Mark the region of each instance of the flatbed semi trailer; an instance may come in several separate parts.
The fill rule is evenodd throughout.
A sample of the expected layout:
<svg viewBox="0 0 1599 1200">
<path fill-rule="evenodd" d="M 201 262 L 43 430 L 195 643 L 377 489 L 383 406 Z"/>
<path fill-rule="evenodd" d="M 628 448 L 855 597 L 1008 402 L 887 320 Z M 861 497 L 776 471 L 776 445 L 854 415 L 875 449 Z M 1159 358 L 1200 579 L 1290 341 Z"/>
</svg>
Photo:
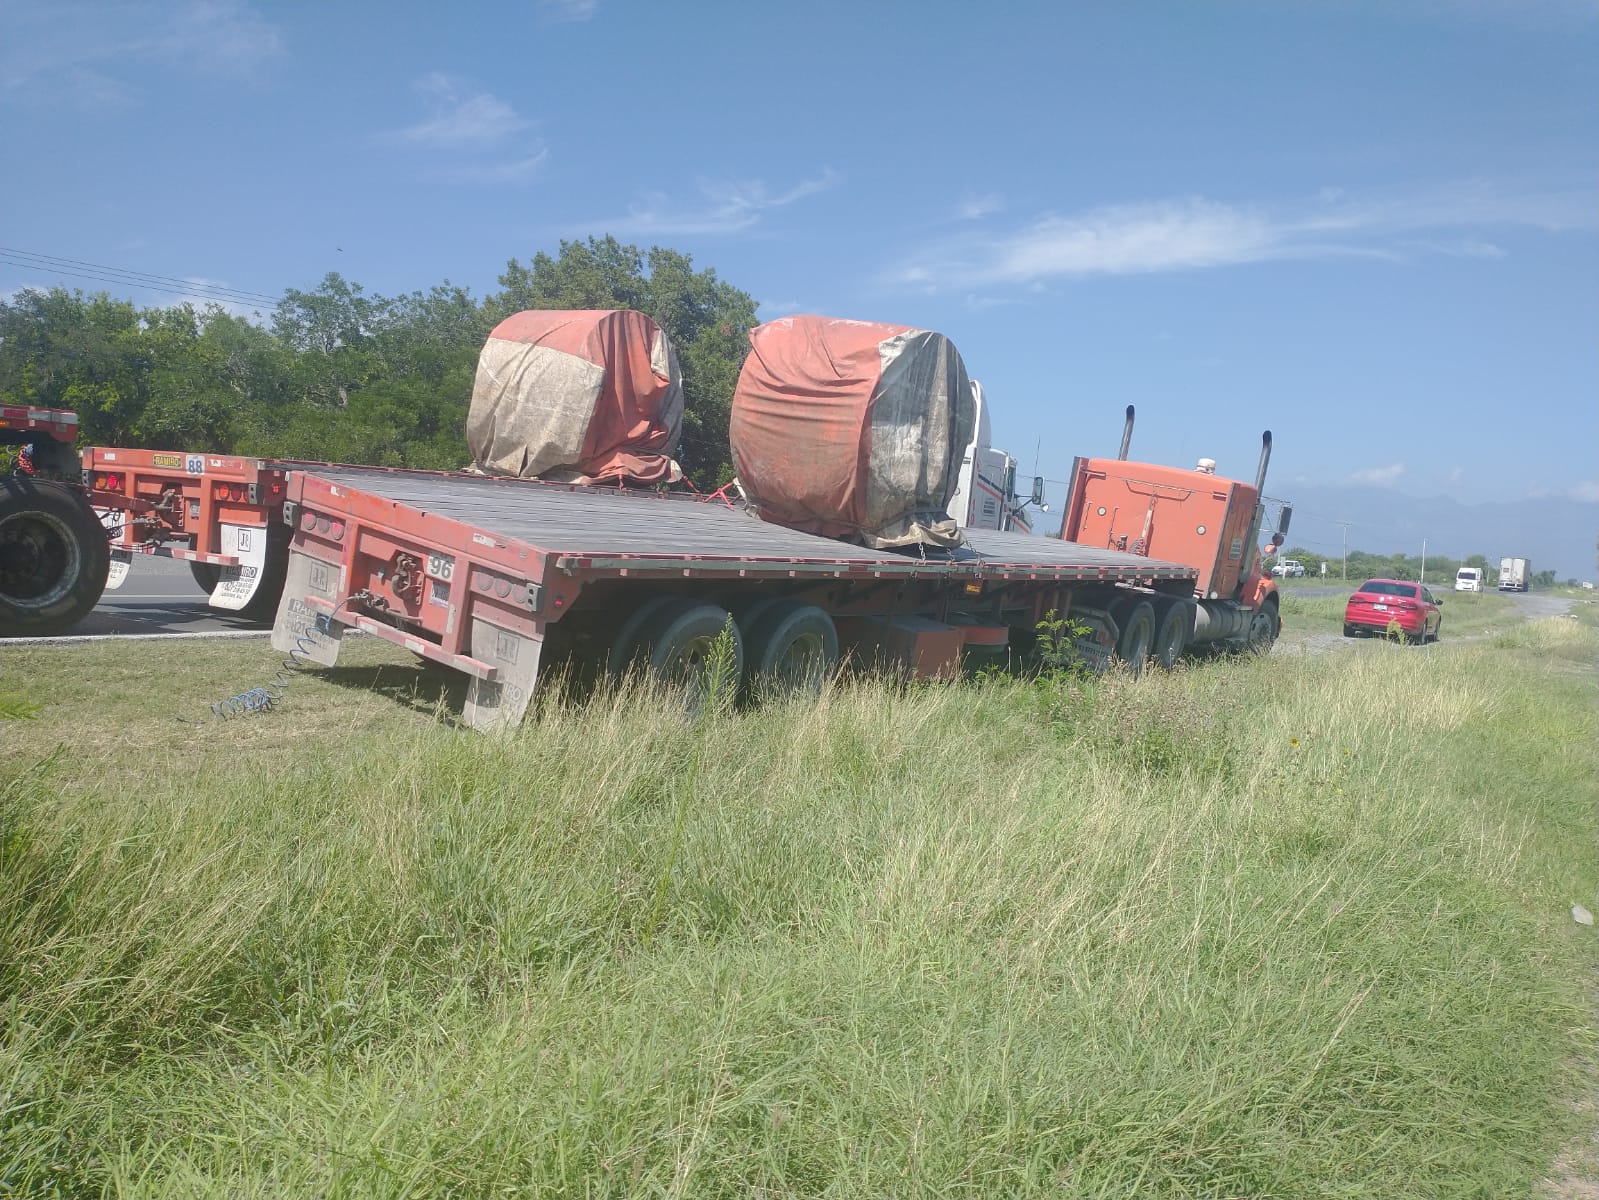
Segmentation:
<svg viewBox="0 0 1599 1200">
<path fill-rule="evenodd" d="M 520 722 L 542 674 L 557 662 L 619 675 L 636 665 L 666 677 L 684 677 L 709 655 L 723 628 L 730 630 L 736 667 L 752 691 L 807 686 L 834 669 L 842 653 L 927 677 L 956 673 L 965 648 L 998 651 L 1027 638 L 1050 610 L 1086 623 L 1094 647 L 1140 665 L 1151 652 L 1168 665 L 1196 636 L 1196 567 L 1063 540 L 988 530 L 968 530 L 966 545 L 949 552 L 918 554 L 869 549 L 763 522 L 742 509 L 691 497 L 508 479 L 373 469 L 307 466 L 289 473 L 284 517 L 294 529 L 272 645 L 327 666 L 336 662 L 342 632 L 356 628 L 471 676 L 464 717 L 470 727 L 490 730 Z"/>
</svg>

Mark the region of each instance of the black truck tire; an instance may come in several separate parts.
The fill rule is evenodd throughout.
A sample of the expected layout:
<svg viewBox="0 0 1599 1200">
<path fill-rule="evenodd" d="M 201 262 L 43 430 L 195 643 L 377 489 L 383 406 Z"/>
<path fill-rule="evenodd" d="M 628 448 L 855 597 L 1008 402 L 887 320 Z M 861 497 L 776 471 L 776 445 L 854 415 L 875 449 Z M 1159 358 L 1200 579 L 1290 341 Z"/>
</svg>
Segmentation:
<svg viewBox="0 0 1599 1200">
<path fill-rule="evenodd" d="M 1176 666 L 1186 648 L 1190 627 L 1190 606 L 1180 601 L 1167 604 L 1157 624 L 1152 645 L 1151 657 L 1160 668 L 1169 670 Z"/>
<path fill-rule="evenodd" d="M 832 618 L 818 606 L 784 598 L 764 608 L 750 625 L 743 627 L 749 694 L 758 699 L 818 695 L 839 664 L 838 634 Z"/>
<path fill-rule="evenodd" d="M 1153 606 L 1147 601 L 1140 601 L 1125 607 L 1115 614 L 1121 627 L 1116 644 L 1117 656 L 1135 677 L 1141 674 L 1151 650 L 1156 628 Z"/>
<path fill-rule="evenodd" d="M 68 485 L 18 476 L 0 476 L 0 636 L 53 636 L 69 630 L 94 608 L 104 591 L 110 563 L 108 536 L 83 493 Z"/>
<path fill-rule="evenodd" d="M 289 551 L 293 531 L 280 521 L 268 526 L 266 531 L 267 547 L 261 571 L 262 578 L 251 598 L 238 612 L 241 617 L 255 622 L 270 621 L 275 618 L 287 576 Z M 218 565 L 190 560 L 188 564 L 193 581 L 210 596 L 220 583 L 224 568 Z"/>
<path fill-rule="evenodd" d="M 187 564 L 195 584 L 208 594 L 213 592 L 220 580 L 222 568 L 213 564 L 191 561 Z"/>
<path fill-rule="evenodd" d="M 274 620 L 287 579 L 289 551 L 294 530 L 278 520 L 269 526 L 267 532 L 267 548 L 264 562 L 261 568 L 262 579 L 250 601 L 239 611 L 242 617 L 258 622 Z"/>
</svg>

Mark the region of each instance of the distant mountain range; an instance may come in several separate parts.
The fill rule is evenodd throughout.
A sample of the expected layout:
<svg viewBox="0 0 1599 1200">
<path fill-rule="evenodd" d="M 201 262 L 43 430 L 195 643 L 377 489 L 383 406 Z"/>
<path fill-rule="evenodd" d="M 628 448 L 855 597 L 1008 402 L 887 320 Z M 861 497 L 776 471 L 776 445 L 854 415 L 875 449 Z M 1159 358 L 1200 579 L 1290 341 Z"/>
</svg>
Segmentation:
<svg viewBox="0 0 1599 1200">
<path fill-rule="evenodd" d="M 1349 521 L 1348 549 L 1384 554 L 1398 552 L 1419 555 L 1425 538 L 1427 555 L 1461 559 L 1480 552 L 1495 564 L 1505 555 L 1529 558 L 1533 571 L 1554 570 L 1558 579 L 1599 580 L 1595 543 L 1599 535 L 1599 504 L 1549 497 L 1505 502 L 1467 504 L 1444 497 L 1421 498 L 1371 486 L 1302 486 L 1279 482 L 1267 490 L 1288 500 L 1295 509 L 1286 543 L 1337 559 L 1344 545 L 1339 521 Z"/>
</svg>

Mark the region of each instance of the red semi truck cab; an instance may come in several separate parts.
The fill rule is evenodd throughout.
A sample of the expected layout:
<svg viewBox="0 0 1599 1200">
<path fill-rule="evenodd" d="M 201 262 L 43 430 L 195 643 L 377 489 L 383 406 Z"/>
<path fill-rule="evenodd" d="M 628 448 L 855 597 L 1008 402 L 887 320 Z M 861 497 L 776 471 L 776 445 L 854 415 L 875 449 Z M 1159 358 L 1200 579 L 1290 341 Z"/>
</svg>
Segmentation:
<svg viewBox="0 0 1599 1200">
<path fill-rule="evenodd" d="M 1271 432 L 1264 432 L 1256 480 L 1251 484 L 1217 475 L 1213 460 L 1203 459 L 1192 470 L 1127 460 L 1135 410 L 1128 405 L 1121 454 L 1115 458 L 1077 458 L 1074 463 L 1059 536 L 1064 540 L 1192 566 L 1199 572 L 1195 585 L 1196 625 L 1192 640 L 1198 642 L 1245 637 L 1258 642 L 1269 622 L 1273 638 L 1280 622 L 1278 588 L 1262 570 L 1258 541 L 1264 514 L 1263 489 L 1271 448 Z M 1272 541 L 1280 544 L 1287 531 L 1292 511 L 1285 505 Z"/>
</svg>

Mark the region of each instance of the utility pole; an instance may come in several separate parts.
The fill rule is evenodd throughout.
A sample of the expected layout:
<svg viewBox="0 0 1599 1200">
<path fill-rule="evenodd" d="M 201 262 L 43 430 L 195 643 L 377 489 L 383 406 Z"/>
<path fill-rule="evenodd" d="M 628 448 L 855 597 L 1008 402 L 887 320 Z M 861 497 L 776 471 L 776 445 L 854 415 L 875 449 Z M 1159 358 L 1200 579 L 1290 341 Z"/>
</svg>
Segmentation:
<svg viewBox="0 0 1599 1200">
<path fill-rule="evenodd" d="M 1419 583 L 1424 584 L 1425 580 L 1426 544 L 1426 538 L 1424 538 L 1422 543 L 1421 564 L 1421 569 Z"/>
<path fill-rule="evenodd" d="M 1338 521 L 1336 523 L 1341 525 L 1343 530 L 1343 558 L 1341 576 L 1343 580 L 1347 581 L 1347 551 L 1348 529 L 1354 522 Z"/>
</svg>

